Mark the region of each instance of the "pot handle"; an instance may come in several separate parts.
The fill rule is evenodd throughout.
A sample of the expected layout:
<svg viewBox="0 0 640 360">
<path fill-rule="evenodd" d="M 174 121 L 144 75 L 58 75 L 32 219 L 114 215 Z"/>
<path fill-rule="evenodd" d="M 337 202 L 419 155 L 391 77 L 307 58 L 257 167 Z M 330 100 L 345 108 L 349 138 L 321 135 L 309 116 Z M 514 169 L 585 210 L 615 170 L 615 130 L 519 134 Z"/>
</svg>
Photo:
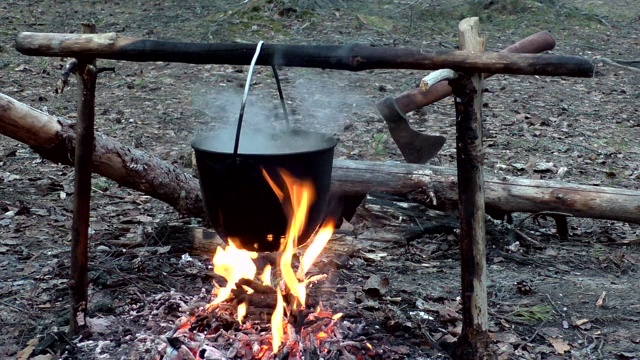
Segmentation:
<svg viewBox="0 0 640 360">
<path fill-rule="evenodd" d="M 255 53 L 252 59 L 248 73 L 243 95 L 241 105 L 237 126 L 235 139 L 233 153 L 234 157 L 237 157 L 238 151 L 243 119 L 250 86 L 254 68 L 264 42 L 260 40 L 257 45 Z M 283 110 L 287 128 L 290 126 L 290 123 L 281 85 L 277 70 L 275 64 L 272 63 L 271 67 L 273 72 L 277 87 L 280 102 Z"/>
</svg>

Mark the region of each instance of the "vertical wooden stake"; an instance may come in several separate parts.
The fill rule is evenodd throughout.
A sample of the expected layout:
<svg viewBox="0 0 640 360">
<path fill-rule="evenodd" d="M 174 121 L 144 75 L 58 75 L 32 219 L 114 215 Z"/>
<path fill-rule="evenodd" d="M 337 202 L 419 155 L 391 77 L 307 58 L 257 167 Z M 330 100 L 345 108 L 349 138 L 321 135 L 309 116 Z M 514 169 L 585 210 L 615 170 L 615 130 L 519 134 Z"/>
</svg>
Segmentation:
<svg viewBox="0 0 640 360">
<path fill-rule="evenodd" d="M 94 137 L 95 95 L 97 75 L 98 71 L 94 59 L 79 59 L 76 74 L 79 89 L 78 93 L 78 121 L 76 125 L 75 166 L 74 199 L 72 231 L 71 237 L 70 288 L 70 299 L 71 305 L 69 335 L 74 336 L 89 330 L 86 321 L 86 312 L 88 297 L 88 237 L 90 210 L 92 159 L 94 150 Z M 82 24 L 82 33 L 96 33 L 96 26 L 92 24 Z"/>
<path fill-rule="evenodd" d="M 460 227 L 461 279 L 463 322 L 462 333 L 456 346 L 454 359 L 487 359 L 492 357 L 488 349 L 488 319 L 486 277 L 485 212 L 484 197 L 483 160 L 484 155 L 482 147 L 482 101 L 483 79 L 482 74 L 459 74 L 458 78 L 450 81 L 456 101 L 456 137 Z M 484 50 L 485 40 L 478 35 L 479 21 L 476 17 L 462 20 L 459 25 L 460 49 L 470 52 L 480 52 Z"/>
</svg>

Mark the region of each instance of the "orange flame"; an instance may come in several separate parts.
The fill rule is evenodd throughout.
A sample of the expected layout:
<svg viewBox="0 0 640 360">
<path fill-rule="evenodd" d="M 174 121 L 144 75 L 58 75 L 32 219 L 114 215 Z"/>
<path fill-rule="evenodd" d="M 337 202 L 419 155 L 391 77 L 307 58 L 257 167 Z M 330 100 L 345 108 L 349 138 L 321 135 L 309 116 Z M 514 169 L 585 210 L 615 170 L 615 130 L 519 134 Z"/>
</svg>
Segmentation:
<svg viewBox="0 0 640 360">
<path fill-rule="evenodd" d="M 284 303 L 282 294 L 279 288 L 277 290 L 277 304 L 272 316 L 271 320 L 272 342 L 273 353 L 277 353 L 283 341 L 284 337 L 284 328 L 282 319 L 284 315 Z"/>
<path fill-rule="evenodd" d="M 293 306 L 297 309 L 305 305 L 306 293 L 305 284 L 297 278 L 292 266 L 293 255 L 298 242 L 298 238 L 303 231 L 307 222 L 308 214 L 311 205 L 315 199 L 315 192 L 313 182 L 306 180 L 298 179 L 285 170 L 280 170 L 279 174 L 286 187 L 286 192 L 280 188 L 263 168 L 263 174 L 275 193 L 283 202 L 284 209 L 289 221 L 288 228 L 285 237 L 285 241 L 282 255 L 279 267 L 284 281 L 289 291 L 296 300 L 296 302 Z M 285 194 L 289 195 L 285 198 L 289 202 L 284 202 Z"/>
<path fill-rule="evenodd" d="M 214 273 L 223 276 L 227 281 L 226 287 L 222 288 L 216 289 L 216 297 L 213 302 L 209 304 L 209 308 L 224 301 L 229 298 L 238 280 L 242 278 L 253 279 L 257 270 L 255 265 L 252 260 L 257 258 L 257 253 L 244 250 L 237 247 L 232 239 L 228 239 L 228 245 L 224 248 L 218 246 L 214 255 L 212 262 L 214 265 Z M 239 317 L 239 321 L 243 320 Z"/>
<path fill-rule="evenodd" d="M 298 270 L 298 279 L 303 279 L 308 271 L 330 239 L 333 233 L 334 227 L 334 223 L 332 220 L 328 220 L 317 232 L 313 240 L 306 250 L 300 262 L 300 266 Z"/>
<path fill-rule="evenodd" d="M 331 220 L 326 222 L 316 233 L 302 257 L 296 274 L 293 268 L 292 261 L 301 235 L 307 223 L 310 208 L 316 198 L 315 188 L 312 181 L 297 178 L 285 170 L 280 170 L 277 175 L 280 179 L 274 179 L 263 169 L 263 175 L 281 202 L 288 220 L 287 230 L 279 250 L 283 253 L 280 258 L 279 267 L 284 284 L 277 287 L 277 304 L 271 318 L 272 344 L 273 354 L 277 353 L 285 339 L 285 333 L 289 331 L 284 320 L 285 308 L 283 293 L 284 285 L 288 295 L 294 302 L 290 304 L 295 312 L 304 307 L 306 299 L 306 289 L 307 281 L 313 282 L 312 278 L 305 279 L 306 274 L 329 240 L 333 232 L 334 224 Z M 257 268 L 252 260 L 257 257 L 257 253 L 238 249 L 232 239 L 228 239 L 229 245 L 224 249 L 218 247 L 213 259 L 215 273 L 221 275 L 227 279 L 227 285 L 223 288 L 216 289 L 216 298 L 209 306 L 218 304 L 229 298 L 235 286 L 236 282 L 242 278 L 255 279 Z M 264 285 L 271 285 L 271 266 L 266 266 L 259 278 Z M 243 303 L 237 309 L 238 319 L 241 323 L 247 311 L 247 304 Z M 320 338 L 328 334 L 319 334 Z"/>
<path fill-rule="evenodd" d="M 248 306 L 247 302 L 244 302 L 237 306 L 237 319 L 239 323 L 243 323 L 242 322 L 247 312 L 247 308 Z"/>
<path fill-rule="evenodd" d="M 264 269 L 261 275 L 260 274 L 260 279 L 263 285 L 271 285 L 271 266 L 272 265 L 269 264 L 265 265 Z"/>
</svg>

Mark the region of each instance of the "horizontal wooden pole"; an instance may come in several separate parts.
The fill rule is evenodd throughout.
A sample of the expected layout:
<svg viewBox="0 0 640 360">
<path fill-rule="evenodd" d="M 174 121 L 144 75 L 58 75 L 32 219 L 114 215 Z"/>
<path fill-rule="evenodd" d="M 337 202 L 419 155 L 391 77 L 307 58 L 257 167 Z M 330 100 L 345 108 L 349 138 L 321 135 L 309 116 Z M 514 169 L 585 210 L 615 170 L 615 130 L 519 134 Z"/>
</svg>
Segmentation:
<svg viewBox="0 0 640 360">
<path fill-rule="evenodd" d="M 594 65 L 587 59 L 575 56 L 527 54 L 518 54 L 487 52 L 471 54 L 461 51 L 433 51 L 394 47 L 374 47 L 360 44 L 338 45 L 296 45 L 264 44 L 256 64 L 358 71 L 376 69 L 402 69 L 433 70 L 448 68 L 462 72 L 552 76 L 593 77 Z M 249 65 L 256 48 L 255 44 L 194 43 L 134 38 L 121 36 L 116 33 L 107 33 L 91 35 L 23 32 L 16 37 L 16 49 L 23 54 L 33 56 L 91 58 L 146 62 L 177 62 L 181 63 Z"/>
</svg>

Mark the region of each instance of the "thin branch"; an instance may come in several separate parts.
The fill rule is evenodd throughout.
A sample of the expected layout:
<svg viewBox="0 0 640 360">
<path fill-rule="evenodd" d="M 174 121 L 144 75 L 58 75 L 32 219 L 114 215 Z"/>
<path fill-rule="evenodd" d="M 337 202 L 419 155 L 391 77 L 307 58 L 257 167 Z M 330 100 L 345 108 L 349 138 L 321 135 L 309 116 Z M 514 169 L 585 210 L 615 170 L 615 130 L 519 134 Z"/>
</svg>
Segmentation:
<svg viewBox="0 0 640 360">
<path fill-rule="evenodd" d="M 598 56 L 594 58 L 594 59 L 602 62 L 608 65 L 625 69 L 631 71 L 636 72 L 640 72 L 640 68 L 633 67 L 631 66 L 623 65 L 620 63 L 615 61 L 608 58 Z"/>
<path fill-rule="evenodd" d="M 612 29 L 611 25 L 602 18 L 599 16 L 595 16 L 596 19 L 601 22 L 606 26 L 611 29 Z"/>
<path fill-rule="evenodd" d="M 568 213 L 559 212 L 553 211 L 544 211 L 540 212 L 534 213 L 528 215 L 519 221 L 516 227 L 521 227 L 524 222 L 530 218 L 532 218 L 537 219 L 538 217 L 546 215 L 551 217 L 552 216 L 558 216 L 573 217 L 573 215 Z"/>
<path fill-rule="evenodd" d="M 530 243 L 534 246 L 540 248 L 544 248 L 544 247 L 541 243 L 534 239 L 530 237 L 520 230 L 514 227 L 512 227 L 513 231 L 517 233 L 519 235 L 525 240 Z"/>
<path fill-rule="evenodd" d="M 56 94 L 62 94 L 64 90 L 68 84 L 68 80 L 71 74 L 75 74 L 77 67 L 78 63 L 77 59 L 73 59 L 68 61 L 63 70 L 61 77 L 56 86 Z"/>
<path fill-rule="evenodd" d="M 633 59 L 629 60 L 619 59 L 611 59 L 615 62 L 620 64 L 627 65 L 631 66 L 636 67 L 640 66 L 640 59 Z M 634 66 L 634 64 L 637 65 L 639 66 Z"/>
</svg>

